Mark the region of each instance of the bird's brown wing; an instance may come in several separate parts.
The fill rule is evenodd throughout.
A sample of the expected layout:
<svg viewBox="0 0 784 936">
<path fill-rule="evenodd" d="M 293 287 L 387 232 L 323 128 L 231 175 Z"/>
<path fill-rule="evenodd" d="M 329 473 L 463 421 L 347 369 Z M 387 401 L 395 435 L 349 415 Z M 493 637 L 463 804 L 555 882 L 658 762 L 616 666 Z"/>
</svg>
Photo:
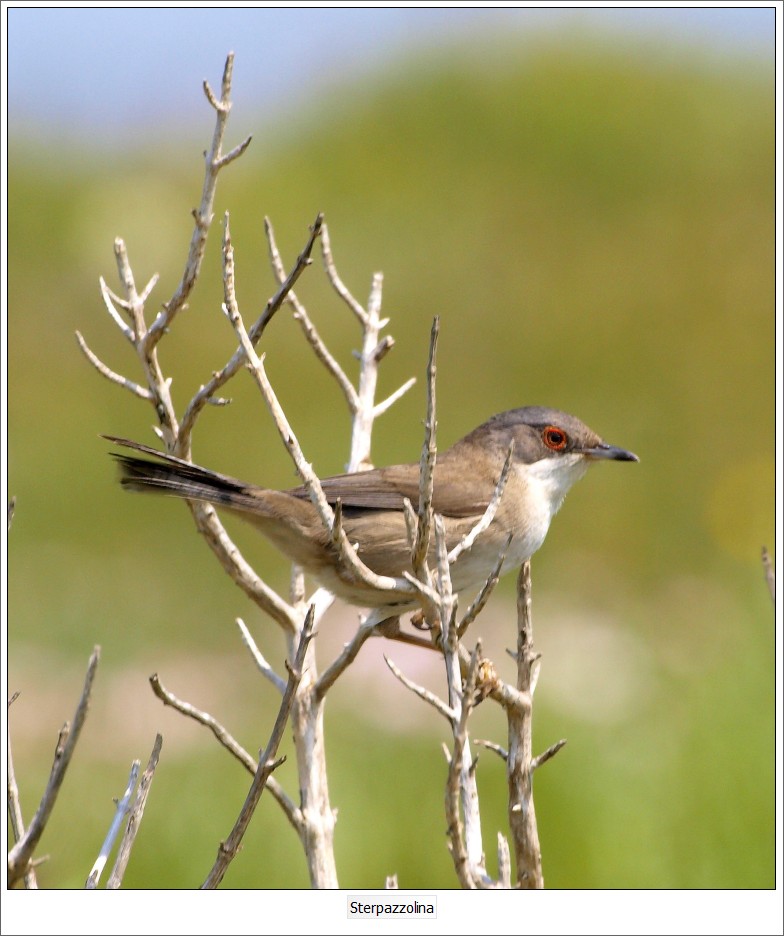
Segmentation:
<svg viewBox="0 0 784 936">
<path fill-rule="evenodd" d="M 162 465 L 126 456 L 115 456 L 122 465 L 125 486 L 131 489 L 165 489 L 180 496 L 207 499 L 215 503 L 229 504 L 239 496 L 255 497 L 262 489 L 237 479 L 208 470 L 145 445 L 122 438 L 106 435 L 106 439 L 114 443 L 155 457 Z M 402 511 L 406 497 L 416 510 L 419 500 L 420 464 L 405 464 L 324 478 L 321 484 L 328 501 L 334 505 L 339 498 L 344 508 Z M 495 479 L 478 477 L 461 471 L 448 452 L 438 457 L 434 478 L 433 508 L 436 513 L 453 518 L 478 517 L 485 511 L 493 492 Z M 309 494 L 303 485 L 284 492 L 304 501 L 309 501 Z"/>
<path fill-rule="evenodd" d="M 415 510 L 419 501 L 419 485 L 420 469 L 418 464 L 406 464 L 325 478 L 320 481 L 327 500 L 333 505 L 339 498 L 344 508 L 360 508 L 380 510 L 403 510 L 404 499 L 408 498 Z M 434 482 L 433 508 L 436 513 L 455 518 L 481 515 L 485 511 L 493 491 L 492 485 L 488 486 L 463 476 L 455 471 L 453 466 L 436 464 Z M 305 487 L 298 487 L 287 492 L 299 498 L 309 498 Z M 449 477 L 448 485 L 444 483 L 444 474 L 448 471 Z"/>
</svg>

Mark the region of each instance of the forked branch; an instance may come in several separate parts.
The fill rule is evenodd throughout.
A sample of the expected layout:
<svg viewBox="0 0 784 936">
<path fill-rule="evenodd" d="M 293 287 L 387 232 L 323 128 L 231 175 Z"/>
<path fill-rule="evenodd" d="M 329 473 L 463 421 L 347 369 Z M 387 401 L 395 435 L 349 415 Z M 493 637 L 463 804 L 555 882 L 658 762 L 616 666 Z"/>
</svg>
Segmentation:
<svg viewBox="0 0 784 936">
<path fill-rule="evenodd" d="M 146 340 L 148 349 L 152 349 L 171 325 L 175 317 L 184 307 L 198 277 L 203 259 L 209 230 L 212 220 L 212 212 L 219 171 L 246 151 L 251 141 L 250 136 L 227 154 L 223 154 L 223 142 L 231 106 L 231 91 L 234 55 L 231 51 L 227 57 L 222 78 L 220 99 L 217 99 L 206 79 L 203 84 L 205 95 L 216 113 L 216 122 L 210 149 L 205 154 L 205 174 L 200 205 L 193 213 L 195 224 L 182 278 L 173 295 L 156 318 L 149 330 Z"/>
</svg>

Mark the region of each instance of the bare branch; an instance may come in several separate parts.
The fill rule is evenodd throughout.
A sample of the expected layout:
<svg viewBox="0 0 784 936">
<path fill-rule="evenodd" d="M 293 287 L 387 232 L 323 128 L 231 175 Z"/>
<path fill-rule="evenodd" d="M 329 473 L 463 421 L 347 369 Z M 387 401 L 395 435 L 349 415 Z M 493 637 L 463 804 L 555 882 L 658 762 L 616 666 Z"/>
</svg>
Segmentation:
<svg viewBox="0 0 784 936">
<path fill-rule="evenodd" d="M 249 650 L 259 670 L 278 690 L 281 694 L 285 691 L 286 685 L 286 681 L 274 671 L 266 659 L 261 652 L 242 619 L 237 618 L 236 621 L 241 633 L 243 642 Z"/>
<path fill-rule="evenodd" d="M 384 660 L 391 671 L 402 684 L 432 706 L 452 724 L 457 720 L 457 713 L 434 693 L 406 677 L 391 659 L 384 655 Z"/>
<path fill-rule="evenodd" d="M 532 732 L 532 699 L 536 678 L 535 671 L 538 659 L 533 647 L 533 632 L 531 612 L 530 560 L 522 564 L 518 578 L 517 690 L 522 700 L 522 705 L 507 707 L 509 746 L 507 761 L 507 775 L 509 791 L 509 822 L 515 854 L 517 870 L 517 886 L 528 889 L 542 889 L 543 883 L 541 856 L 533 797 L 532 781 L 533 773 Z"/>
<path fill-rule="evenodd" d="M 304 621 L 294 661 L 289 670 L 289 679 L 268 744 L 260 756 L 258 768 L 243 808 L 227 840 L 220 845 L 216 862 L 202 886 L 203 889 L 211 889 L 219 885 L 230 863 L 237 854 L 243 837 L 257 806 L 271 773 L 283 761 L 274 759 L 289 717 L 295 693 L 303 675 L 303 666 L 309 644 L 313 636 L 314 610 L 311 606 Z"/>
<path fill-rule="evenodd" d="M 505 709 L 507 713 L 514 712 L 519 716 L 523 716 L 530 712 L 530 699 L 529 695 L 516 689 L 496 676 L 495 679 L 490 679 L 490 696 Z"/>
<path fill-rule="evenodd" d="M 150 677 L 150 684 L 155 694 L 166 704 L 210 729 L 223 746 L 254 776 L 259 764 L 214 717 L 179 699 L 159 682 L 157 673 Z M 301 832 L 302 823 L 300 811 L 274 778 L 270 777 L 267 785 L 271 794 L 283 809 L 286 816 L 299 835 Z"/>
<path fill-rule="evenodd" d="M 96 889 L 100 876 L 108 860 L 109 855 L 128 811 L 140 768 L 140 761 L 135 760 L 132 764 L 124 795 L 120 800 L 116 802 L 115 814 L 106 837 L 103 843 L 98 856 L 88 877 L 84 888 L 90 890 Z"/>
<path fill-rule="evenodd" d="M 222 104 L 215 95 L 208 81 L 205 79 L 203 82 L 203 89 L 206 97 L 211 106 L 218 112 L 225 112 L 226 108 Z"/>
<path fill-rule="evenodd" d="M 408 545 L 413 553 L 416 538 L 417 526 L 417 514 L 413 507 L 409 498 L 405 497 L 403 499 L 404 517 L 406 525 L 407 537 Z"/>
<path fill-rule="evenodd" d="M 246 357 L 243 347 L 239 346 L 227 363 L 219 372 L 215 372 L 209 382 L 202 386 L 189 403 L 182 420 L 178 450 L 181 455 L 189 449 L 191 435 L 196 418 L 203 408 L 213 399 L 215 394 L 246 362 Z M 262 314 L 247 332 L 253 345 L 257 343 L 267 325 L 286 299 L 300 275 L 311 262 L 311 255 L 314 244 L 322 229 L 323 217 L 320 213 L 312 227 L 307 241 L 288 277 L 284 279 L 276 293 L 268 302 Z"/>
<path fill-rule="evenodd" d="M 157 672 L 149 676 L 149 681 L 154 693 L 162 702 L 210 729 L 221 744 L 238 760 L 247 768 L 256 763 L 252 757 L 233 737 L 218 720 L 211 715 L 180 699 L 161 684 Z"/>
<path fill-rule="evenodd" d="M 505 836 L 499 831 L 497 841 L 497 848 L 498 870 L 499 886 L 504 889 L 511 889 L 511 862 L 509 844 Z"/>
<path fill-rule="evenodd" d="M 322 233 L 322 256 L 325 269 L 329 280 L 336 292 L 356 317 L 362 326 L 366 328 L 368 313 L 349 291 L 338 274 L 332 254 L 328 230 L 326 224 Z"/>
<path fill-rule="evenodd" d="M 442 630 L 446 630 L 448 626 L 454 627 L 454 620 L 456 612 L 456 597 L 453 593 L 446 546 L 446 531 L 443 517 L 439 514 L 435 514 L 433 520 L 436 544 L 437 592 L 438 590 Z M 456 640 L 460 636 L 455 632 Z"/>
<path fill-rule="evenodd" d="M 361 623 L 351 640 L 345 644 L 344 649 L 328 668 L 319 677 L 314 687 L 314 696 L 316 700 L 322 699 L 328 690 L 356 657 L 364 643 L 373 633 L 374 629 L 379 621 L 372 611 Z"/>
<path fill-rule="evenodd" d="M 425 435 L 420 464 L 419 502 L 418 507 L 418 522 L 415 540 L 412 552 L 412 565 L 417 578 L 424 584 L 429 584 L 429 575 L 426 565 L 432 520 L 432 505 L 435 463 L 436 459 L 435 379 L 436 375 L 436 353 L 439 328 L 439 319 L 437 315 L 432 324 L 427 371 L 427 413 L 425 423 Z"/>
<path fill-rule="evenodd" d="M 359 407 L 359 397 L 353 385 L 338 362 L 329 351 L 309 317 L 304 307 L 299 302 L 293 316 L 299 323 L 307 340 L 317 357 L 337 382 L 345 398 L 351 413 L 355 413 Z M 293 301 L 292 296 L 288 297 Z"/>
<path fill-rule="evenodd" d="M 446 818 L 451 854 L 459 882 L 464 889 L 475 889 L 477 884 L 468 850 L 466 846 L 460 809 L 460 805 L 464 787 L 465 761 L 465 752 L 467 748 L 467 725 L 473 702 L 473 687 L 476 681 L 480 655 L 478 645 L 473 654 L 460 709 L 460 716 L 453 724 L 453 746 L 450 758 L 445 797 Z"/>
<path fill-rule="evenodd" d="M 8 762 L 7 777 L 8 809 L 14 842 L 18 842 L 24 833 L 24 825 L 19 796 L 19 792 L 14 772 L 10 728 L 7 733 L 7 758 Z M 11 701 L 18 697 L 16 693 Z"/>
<path fill-rule="evenodd" d="M 249 146 L 252 140 L 252 136 L 248 136 L 246 139 L 236 146 L 233 149 L 216 161 L 215 165 L 216 169 L 221 169 L 242 155 Z"/>
<path fill-rule="evenodd" d="M 155 398 L 151 391 L 112 370 L 100 360 L 89 347 L 78 329 L 75 333 L 80 348 L 85 356 L 101 375 L 131 392 L 142 399 L 152 402 Z"/>
<path fill-rule="evenodd" d="M 471 882 L 470 886 L 485 888 L 495 886 L 485 870 L 485 858 L 482 845 L 481 819 L 475 769 L 476 763 L 471 753 L 468 731 L 468 721 L 477 698 L 478 679 L 483 666 L 481 642 L 477 641 L 476 647 L 470 657 L 462 690 L 460 684 L 459 642 L 457 638 L 453 614 L 443 640 L 444 657 L 447 668 L 447 682 L 450 688 L 450 703 L 460 712 L 460 718 L 453 726 L 454 745 L 450 759 L 450 771 L 447 786 L 448 819 L 458 807 L 453 798 L 459 794 L 459 803 L 462 808 L 463 824 L 457 827 L 450 823 L 451 835 L 459 834 L 464 842 L 463 851 L 455 850 L 453 837 L 453 861 L 455 855 L 464 855 L 466 864 L 464 868 L 455 867 L 462 882 L 467 874 Z"/>
<path fill-rule="evenodd" d="M 328 349 L 304 307 L 292 289 L 287 291 L 286 300 L 294 309 L 293 318 L 299 322 L 305 336 L 318 358 L 337 382 L 345 397 L 351 414 L 355 414 L 359 407 L 359 397 L 351 382 L 340 365 Z M 265 230 L 268 239 L 270 259 L 275 275 L 280 283 L 284 283 L 286 277 L 285 270 L 276 241 L 270 218 L 265 218 Z"/>
<path fill-rule="evenodd" d="M 411 573 L 404 571 L 403 575 L 405 580 L 428 602 L 434 607 L 437 607 L 439 598 L 437 591 L 433 588 L 423 583 Z"/>
<path fill-rule="evenodd" d="M 115 304 L 120 305 L 127 312 L 131 310 L 128 302 L 119 298 L 110 290 L 102 276 L 99 279 L 100 290 L 107 310 L 124 336 L 131 344 L 135 344 L 135 336 L 133 330 L 123 319 L 115 307 Z"/>
<path fill-rule="evenodd" d="M 10 718 L 7 727 L 7 775 L 8 809 L 14 842 L 19 842 L 23 837 L 25 832 L 18 787 L 16 780 L 14 768 L 10 727 Z M 34 867 L 34 862 L 31 862 L 24 877 L 25 889 L 37 889 L 38 885 Z M 15 692 L 8 701 L 9 709 L 19 696 L 19 692 Z M 13 510 L 13 497 L 9 506 L 9 529 Z"/>
<path fill-rule="evenodd" d="M 230 577 L 254 602 L 288 632 L 292 633 L 296 628 L 296 615 L 292 607 L 288 604 L 255 573 L 229 536 L 212 507 L 200 502 L 188 502 L 198 528 Z M 213 375 L 212 380 L 198 391 L 189 404 L 175 438 L 164 438 L 168 450 L 179 457 L 190 458 L 190 439 L 196 418 L 206 404 L 222 401 L 215 399 L 214 393 L 234 375 L 247 358 L 241 346 L 221 371 Z M 310 261 L 309 257 L 321 225 L 321 215 L 316 220 L 307 243 L 288 278 L 268 304 L 262 317 L 254 324 L 252 341 L 258 340 L 266 324 L 285 299 L 287 292 Z"/>
<path fill-rule="evenodd" d="M 125 300 L 120 300 L 120 304 L 125 308 L 131 317 L 134 327 L 134 335 L 136 342 L 144 336 L 145 331 L 144 320 L 140 317 L 144 307 L 139 301 L 139 296 L 135 284 L 135 280 L 128 256 L 124 239 L 117 237 L 113 245 L 119 278 L 126 295 Z"/>
<path fill-rule="evenodd" d="M 482 517 L 469 532 L 450 552 L 448 558 L 450 564 L 454 563 L 463 553 L 471 549 L 478 536 L 489 527 L 494 517 L 504 491 L 511 466 L 514 446 L 513 442 L 509 447 L 502 470 L 490 501 Z"/>
<path fill-rule="evenodd" d="M 262 315 L 251 328 L 248 333 L 254 346 L 274 314 L 279 310 L 282 305 L 290 296 L 294 286 L 303 272 L 312 262 L 312 253 L 316 239 L 322 236 L 325 228 L 323 214 L 320 211 L 310 229 L 310 233 L 305 245 L 296 260 L 288 276 L 279 280 L 280 284 L 279 288 L 275 294 L 268 302 Z M 272 235 L 272 228 L 267 219 L 264 220 L 268 235 Z"/>
<path fill-rule="evenodd" d="M 500 745 L 491 741 L 483 739 L 474 739 L 474 744 L 480 745 L 488 749 L 493 751 L 500 756 L 502 760 L 506 761 L 509 753 Z"/>
<path fill-rule="evenodd" d="M 380 273 L 374 275 L 367 309 L 363 309 L 357 300 L 350 294 L 337 273 L 329 244 L 329 235 L 325 224 L 322 233 L 322 255 L 330 282 L 361 324 L 363 331 L 362 347 L 359 354 L 360 372 L 356 390 L 344 370 L 328 349 L 303 305 L 292 291 L 287 298 L 294 310 L 294 318 L 299 322 L 308 341 L 319 359 L 337 382 L 345 398 L 352 417 L 352 431 L 351 450 L 347 470 L 354 471 L 373 466 L 370 457 L 370 440 L 374 419 L 388 409 L 414 382 L 409 381 L 386 400 L 376 405 L 374 401 L 377 383 L 379 362 L 394 345 L 392 336 L 379 337 L 380 331 L 388 322 L 380 317 L 383 278 Z M 271 224 L 265 218 L 265 226 L 269 243 L 271 263 L 278 279 L 282 281 L 283 267 Z"/>
<path fill-rule="evenodd" d="M 81 697 L 73 717 L 70 729 L 62 744 L 58 743 L 54 761 L 47 786 L 38 809 L 24 835 L 8 853 L 8 883 L 12 884 L 26 874 L 33 853 L 39 841 L 55 803 L 86 717 L 93 682 L 100 656 L 100 648 L 96 645 L 90 658 Z"/>
<path fill-rule="evenodd" d="M 505 545 L 492 572 L 488 577 L 477 595 L 467 609 L 458 626 L 457 632 L 459 639 L 463 637 L 467 629 L 483 609 L 500 578 L 501 572 L 512 537 L 511 533 L 507 538 Z"/>
<path fill-rule="evenodd" d="M 274 421 L 279 434 L 303 482 L 327 532 L 331 535 L 335 526 L 334 514 L 324 494 L 318 477 L 304 457 L 302 450 L 279 402 L 266 373 L 262 359 L 257 355 L 240 316 L 234 288 L 234 266 L 233 251 L 227 217 L 224 236 L 224 284 L 226 313 L 234 328 L 246 353 L 250 370 L 260 390 Z M 412 590 L 405 580 L 375 574 L 363 564 L 342 529 L 338 538 L 341 565 L 360 582 L 378 590 L 396 592 L 398 596 L 412 595 Z"/>
<path fill-rule="evenodd" d="M 156 286 L 159 279 L 159 274 L 155 273 L 150 279 L 145 287 L 139 297 L 139 301 L 142 305 L 146 302 L 155 286 Z"/>
<path fill-rule="evenodd" d="M 226 60 L 222 80 L 220 101 L 216 98 L 208 83 L 204 81 L 204 89 L 208 100 L 216 113 L 216 123 L 210 149 L 205 155 L 205 175 L 200 206 L 194 212 L 195 225 L 182 278 L 173 295 L 151 325 L 145 341 L 148 350 L 152 349 L 171 325 L 177 313 L 183 309 L 198 276 L 204 255 L 208 233 L 213 217 L 213 206 L 218 174 L 225 165 L 245 151 L 250 142 L 250 136 L 235 150 L 224 156 L 222 152 L 223 141 L 231 106 L 231 88 L 234 54 L 229 52 Z"/>
<path fill-rule="evenodd" d="M 531 770 L 534 771 L 552 758 L 563 748 L 567 741 L 566 739 L 561 739 L 549 747 L 541 754 L 533 758 L 531 764 Z"/>
<path fill-rule="evenodd" d="M 384 413 L 406 393 L 410 389 L 416 384 L 416 377 L 411 377 L 406 381 L 395 391 L 374 407 L 373 412 L 374 417 L 380 416 Z"/>
<path fill-rule="evenodd" d="M 362 344 L 359 356 L 360 369 L 357 389 L 359 404 L 354 415 L 348 471 L 357 471 L 372 467 L 371 450 L 371 439 L 374 420 L 376 415 L 375 404 L 379 364 L 379 346 L 392 338 L 379 340 L 381 330 L 387 323 L 387 319 L 380 319 L 383 279 L 381 272 L 373 275 L 367 309 L 358 318 L 363 330 Z M 349 299 L 349 307 L 356 312 L 355 301 L 346 291 L 343 299 Z M 337 276 L 334 265 L 330 260 L 328 276 Z M 331 257 L 328 249 L 324 259 Z M 333 279 L 333 285 L 339 282 Z"/>
<path fill-rule="evenodd" d="M 140 826 L 150 788 L 158 762 L 163 741 L 162 736 L 157 734 L 149 760 L 141 779 L 129 817 L 124 835 L 120 843 L 116 860 L 107 884 L 107 889 L 118 889 L 121 883 L 130 857 L 130 853 Z"/>
<path fill-rule="evenodd" d="M 197 527 L 229 576 L 248 596 L 255 603 L 288 633 L 295 632 L 297 618 L 294 609 L 258 576 L 231 539 L 219 519 L 213 507 L 202 502 L 189 502 L 188 504 L 196 522 Z"/>
<path fill-rule="evenodd" d="M 144 373 L 150 395 L 149 400 L 154 405 L 162 437 L 170 450 L 177 436 L 178 426 L 170 391 L 171 378 L 165 379 L 158 361 L 154 342 L 150 342 L 144 314 L 144 301 L 156 282 L 155 276 L 150 280 L 141 297 L 137 292 L 134 275 L 130 263 L 124 241 L 120 238 L 115 238 L 114 250 L 119 278 L 125 293 L 125 299 L 121 301 L 121 305 L 128 313 L 133 325 L 134 346 Z"/>
<path fill-rule="evenodd" d="M 383 359 L 390 350 L 391 351 L 395 344 L 395 340 L 390 334 L 381 339 L 372 352 L 372 356 L 377 365 Z M 379 296 L 379 309 L 380 307 L 380 294 Z M 388 323 L 388 318 L 383 322 Z"/>
</svg>

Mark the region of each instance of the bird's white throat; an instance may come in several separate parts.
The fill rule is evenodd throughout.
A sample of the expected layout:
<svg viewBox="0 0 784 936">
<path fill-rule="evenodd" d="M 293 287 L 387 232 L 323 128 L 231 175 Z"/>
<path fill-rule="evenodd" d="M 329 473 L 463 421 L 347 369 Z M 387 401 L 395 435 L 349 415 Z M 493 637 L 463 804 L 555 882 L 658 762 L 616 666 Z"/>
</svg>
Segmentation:
<svg viewBox="0 0 784 936">
<path fill-rule="evenodd" d="M 519 470 L 524 477 L 528 486 L 530 502 L 534 502 L 539 510 L 545 510 L 551 519 L 558 510 L 571 486 L 586 473 L 588 465 L 586 458 L 581 453 L 567 453 L 556 457 L 542 459 L 531 464 L 521 466 Z"/>
</svg>

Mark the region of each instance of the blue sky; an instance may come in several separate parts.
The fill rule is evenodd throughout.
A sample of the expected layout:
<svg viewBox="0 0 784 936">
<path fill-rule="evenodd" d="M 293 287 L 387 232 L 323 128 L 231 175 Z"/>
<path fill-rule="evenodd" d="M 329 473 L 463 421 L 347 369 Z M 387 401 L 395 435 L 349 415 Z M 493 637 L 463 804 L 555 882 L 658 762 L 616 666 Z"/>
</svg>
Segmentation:
<svg viewBox="0 0 784 936">
<path fill-rule="evenodd" d="M 774 12 L 772 8 L 506 9 L 468 8 L 304 8 L 214 7 L 60 8 L 13 7 L 3 4 L 8 26 L 8 107 L 10 136 L 39 128 L 50 134 L 89 134 L 93 143 L 117 144 L 132 141 L 135 134 L 169 119 L 184 124 L 203 111 L 202 96 L 194 91 L 205 76 L 217 87 L 226 51 L 235 50 L 235 96 L 272 119 L 319 93 L 325 82 L 350 81 L 378 71 L 410 48 L 427 49 L 459 38 L 484 35 L 520 36 L 521 47 L 530 35 L 578 29 L 625 38 L 633 34 L 665 49 L 675 42 L 710 52 L 718 59 L 746 54 L 758 59 L 774 58 Z"/>
</svg>

